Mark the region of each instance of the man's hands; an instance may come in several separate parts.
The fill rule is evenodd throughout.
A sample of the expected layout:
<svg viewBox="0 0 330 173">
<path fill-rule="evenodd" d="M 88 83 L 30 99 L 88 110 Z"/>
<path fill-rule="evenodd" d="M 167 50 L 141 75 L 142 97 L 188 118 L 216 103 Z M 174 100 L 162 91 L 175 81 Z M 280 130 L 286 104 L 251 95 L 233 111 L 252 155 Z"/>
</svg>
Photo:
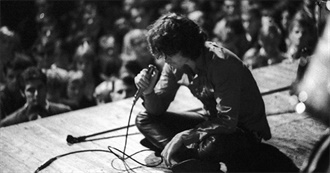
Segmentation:
<svg viewBox="0 0 330 173">
<path fill-rule="evenodd" d="M 153 69 L 151 75 L 148 74 L 148 69 L 146 68 L 142 70 L 141 71 L 134 79 L 136 85 L 138 89 L 141 89 L 145 95 L 150 94 L 152 92 L 157 81 L 158 76 L 159 72 L 156 68 Z"/>
</svg>

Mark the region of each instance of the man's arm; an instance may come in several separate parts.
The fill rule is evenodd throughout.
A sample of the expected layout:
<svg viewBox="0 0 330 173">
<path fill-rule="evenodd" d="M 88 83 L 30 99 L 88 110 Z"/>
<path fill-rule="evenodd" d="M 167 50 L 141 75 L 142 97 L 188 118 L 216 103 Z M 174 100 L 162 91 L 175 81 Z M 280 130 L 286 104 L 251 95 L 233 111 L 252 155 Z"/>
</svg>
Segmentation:
<svg viewBox="0 0 330 173">
<path fill-rule="evenodd" d="M 143 104 L 147 111 L 152 114 L 155 115 L 159 115 L 165 112 L 168 108 L 170 104 L 174 99 L 177 91 L 180 86 L 177 82 L 173 72 L 173 70 L 171 66 L 167 64 L 163 67 L 163 70 L 159 79 L 153 91 L 150 93 L 143 96 L 143 100 L 144 100 Z"/>
<path fill-rule="evenodd" d="M 12 125 L 21 123 L 29 121 L 27 114 L 27 107 L 25 104 L 24 107 L 21 108 L 13 113 L 9 115 L 0 122 L 0 127 L 3 127 Z"/>
</svg>

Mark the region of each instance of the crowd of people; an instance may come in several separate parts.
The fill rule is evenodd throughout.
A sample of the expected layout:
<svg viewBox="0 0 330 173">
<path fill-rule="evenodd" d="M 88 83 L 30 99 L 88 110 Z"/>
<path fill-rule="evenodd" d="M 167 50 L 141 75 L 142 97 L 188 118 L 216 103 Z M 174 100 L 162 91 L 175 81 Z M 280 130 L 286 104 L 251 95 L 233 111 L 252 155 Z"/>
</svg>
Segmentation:
<svg viewBox="0 0 330 173">
<path fill-rule="evenodd" d="M 215 42 L 233 52 L 251 69 L 286 61 L 290 62 L 302 59 L 308 59 L 312 53 L 318 39 L 318 33 L 322 32 L 324 21 L 320 13 L 318 4 L 311 0 L 297 0 L 293 1 L 279 0 L 266 1 L 260 0 L 221 0 L 217 1 L 207 0 L 143 0 L 89 1 L 85 0 L 73 1 L 35 0 L 31 1 L 1 1 L 1 20 L 0 39 L 1 43 L 0 74 L 0 113 L 1 127 L 55 114 L 50 105 L 56 105 L 62 108 L 60 112 L 75 110 L 119 100 L 133 96 L 137 89 L 134 82 L 134 77 L 144 68 L 151 64 L 155 65 L 160 72 L 164 65 L 164 60 L 156 58 L 149 51 L 146 34 L 149 26 L 159 17 L 170 12 L 178 13 L 186 16 L 200 26 L 207 35 L 207 40 Z M 45 84 L 42 91 L 30 81 L 34 78 Z M 31 114 L 31 116 L 12 121 L 19 114 Z M 43 94 L 41 101 L 28 101 L 32 93 L 34 100 Z M 20 18 L 12 16 L 15 10 L 21 10 Z M 45 75 L 45 81 L 40 75 L 38 69 Z M 41 114 L 35 104 L 42 108 Z"/>
</svg>

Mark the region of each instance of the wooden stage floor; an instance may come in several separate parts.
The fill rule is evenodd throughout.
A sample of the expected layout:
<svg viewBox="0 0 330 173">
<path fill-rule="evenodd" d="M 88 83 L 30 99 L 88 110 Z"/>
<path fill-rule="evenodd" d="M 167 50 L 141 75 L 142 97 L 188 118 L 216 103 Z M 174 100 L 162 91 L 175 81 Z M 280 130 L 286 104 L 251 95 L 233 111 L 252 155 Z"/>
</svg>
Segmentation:
<svg viewBox="0 0 330 173">
<path fill-rule="evenodd" d="M 40 166 L 48 160 L 56 156 L 72 152 L 83 150 L 103 150 L 77 153 L 58 158 L 47 167 L 39 172 L 62 172 L 66 173 L 71 172 L 96 173 L 105 172 L 121 172 L 125 171 L 125 167 L 121 161 L 113 154 L 103 151 L 108 151 L 108 146 L 114 147 L 123 150 L 124 148 L 126 128 L 93 137 L 87 139 L 88 141 L 70 145 L 66 142 L 67 135 L 71 135 L 75 137 L 88 135 L 122 127 L 127 125 L 132 102 L 132 98 L 124 100 L 58 115 L 26 123 L 0 128 L 0 172 L 5 173 L 20 173 L 33 172 Z M 267 143 L 279 148 L 282 152 L 292 159 L 298 167 L 302 166 L 304 160 L 308 157 L 313 146 L 325 131 L 326 127 L 304 114 L 298 114 L 293 111 L 294 105 L 288 91 L 283 91 L 269 95 L 263 97 L 266 105 L 266 109 L 273 136 Z M 271 90 L 287 86 L 291 84 L 295 78 L 297 63 L 282 63 L 276 65 L 253 70 L 253 74 L 262 93 Z M 175 111 L 186 111 L 200 109 L 202 104 L 190 94 L 187 88 L 181 87 L 175 100 L 170 106 L 170 110 Z M 140 141 L 144 137 L 138 132 L 137 127 L 133 126 L 129 128 L 126 152 L 129 155 L 146 148 L 141 145 Z M 154 168 L 142 166 L 128 159 L 127 163 L 134 172 L 171 172 L 162 164 Z M 151 164 L 152 161 L 158 161 L 151 151 L 146 151 L 134 156 L 134 158 L 143 163 Z M 139 111 L 143 110 L 140 99 L 133 110 L 132 118 L 130 124 L 134 124 L 135 116 Z"/>
</svg>

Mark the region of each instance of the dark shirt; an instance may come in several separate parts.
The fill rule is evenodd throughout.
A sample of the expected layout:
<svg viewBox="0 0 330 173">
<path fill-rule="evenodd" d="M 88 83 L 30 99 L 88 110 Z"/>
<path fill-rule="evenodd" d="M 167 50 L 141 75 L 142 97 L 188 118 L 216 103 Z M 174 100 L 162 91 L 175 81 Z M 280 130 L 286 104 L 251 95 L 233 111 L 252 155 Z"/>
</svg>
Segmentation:
<svg viewBox="0 0 330 173">
<path fill-rule="evenodd" d="M 13 113 L 9 115 L 0 122 L 0 127 L 2 127 L 16 124 L 30 121 L 34 120 L 38 118 L 42 118 L 71 111 L 71 108 L 68 106 L 61 104 L 56 103 L 48 102 L 47 106 L 41 111 L 38 112 L 40 113 L 36 116 L 33 116 L 29 115 L 28 110 L 28 108 L 26 104 L 24 106 Z"/>
<path fill-rule="evenodd" d="M 18 89 L 13 91 L 9 90 L 8 87 L 5 87 L 4 90 L 0 91 L 0 120 L 4 119 L 7 116 L 20 108 L 25 104 L 26 100 Z"/>
</svg>

